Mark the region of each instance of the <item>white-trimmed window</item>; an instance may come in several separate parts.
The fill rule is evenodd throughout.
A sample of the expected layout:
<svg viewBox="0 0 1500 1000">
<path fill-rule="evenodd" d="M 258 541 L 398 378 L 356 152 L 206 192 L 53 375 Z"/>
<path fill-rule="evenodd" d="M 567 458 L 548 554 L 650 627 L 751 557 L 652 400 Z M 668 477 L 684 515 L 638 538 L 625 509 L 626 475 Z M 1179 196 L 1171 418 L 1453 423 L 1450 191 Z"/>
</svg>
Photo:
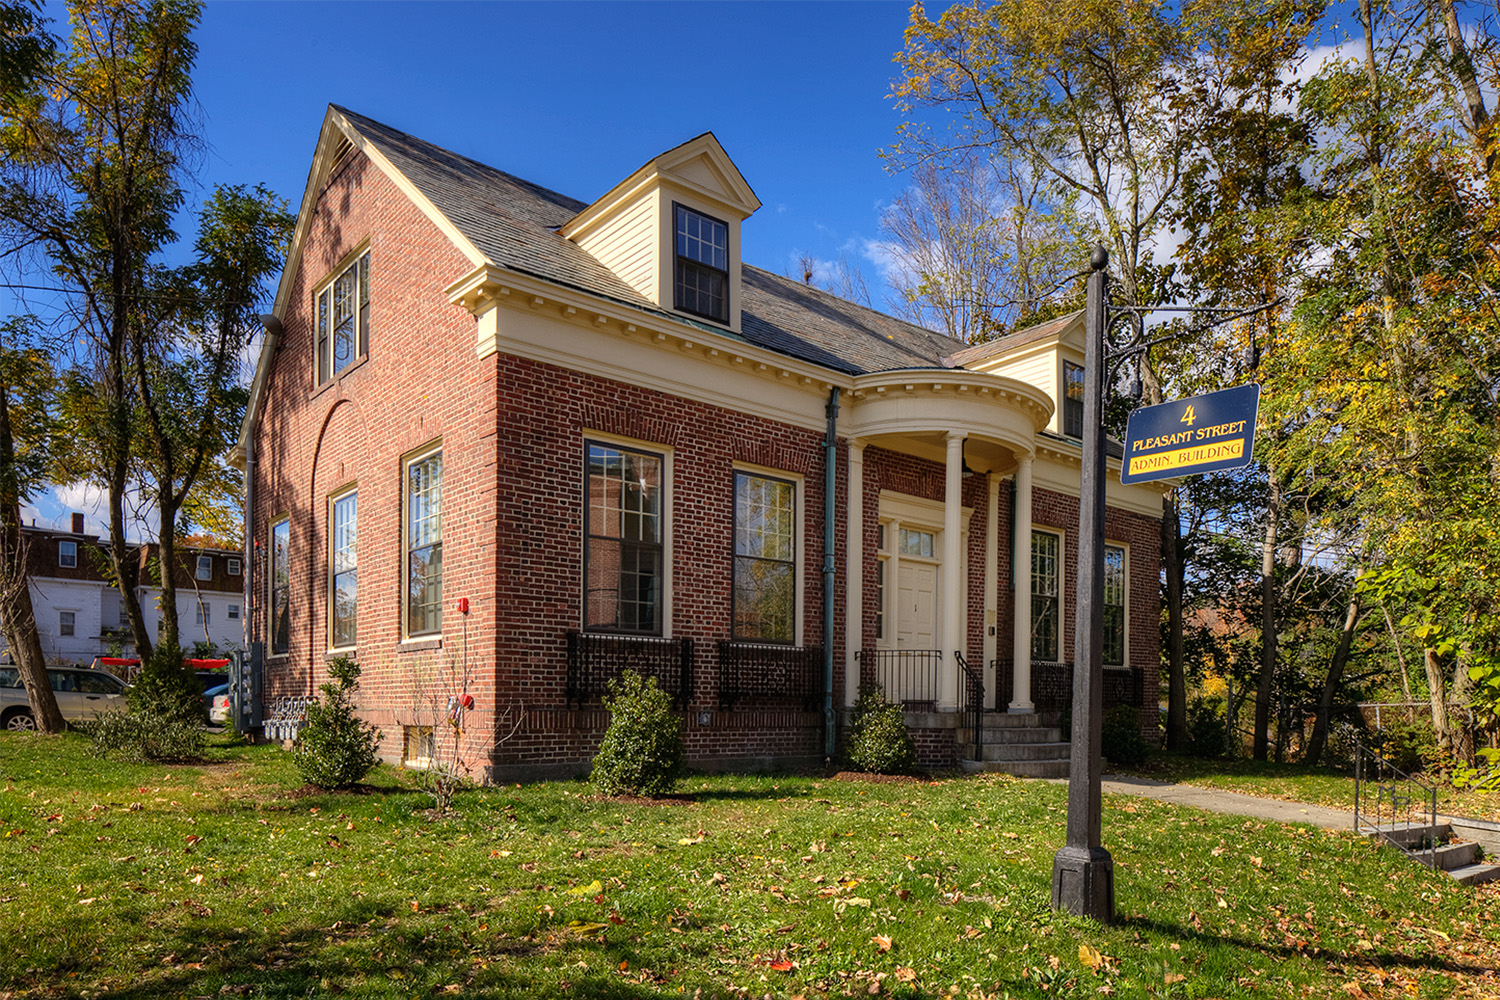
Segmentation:
<svg viewBox="0 0 1500 1000">
<path fill-rule="evenodd" d="M 59 611 L 59 635 L 72 637 L 76 634 L 76 612 L 72 611 Z"/>
<path fill-rule="evenodd" d="M 732 639 L 792 644 L 796 637 L 796 485 L 791 481 L 737 470 L 734 483 L 734 542 Z"/>
<path fill-rule="evenodd" d="M 729 277 L 728 226 L 724 223 L 679 204 L 674 206 L 675 230 L 675 308 L 722 323 L 728 323 Z"/>
<path fill-rule="evenodd" d="M 209 604 L 200 600 L 196 606 L 195 623 L 200 626 L 211 625 L 211 608 Z"/>
<path fill-rule="evenodd" d="M 283 518 L 271 524 L 270 533 L 270 549 L 269 598 L 270 620 L 268 631 L 270 649 L 273 656 L 289 653 L 290 624 L 289 619 L 290 604 L 289 600 L 290 588 L 289 519 Z"/>
<path fill-rule="evenodd" d="M 201 554 L 197 557 L 195 575 L 197 580 L 202 581 L 208 581 L 212 580 L 213 572 L 213 558 L 209 555 Z"/>
<path fill-rule="evenodd" d="M 240 605 L 231 603 L 227 607 L 227 619 L 235 621 L 240 620 Z"/>
<path fill-rule="evenodd" d="M 237 558 L 228 558 L 226 561 L 226 573 L 230 576 L 241 576 L 241 560 Z"/>
<path fill-rule="evenodd" d="M 1032 534 L 1031 557 L 1031 631 L 1033 660 L 1045 662 L 1060 662 L 1061 600 L 1063 566 L 1061 537 L 1055 533 L 1033 529 Z"/>
<path fill-rule="evenodd" d="M 1104 548 L 1103 655 L 1103 664 L 1110 666 L 1125 666 L 1126 657 L 1127 560 L 1125 548 L 1106 544 Z"/>
<path fill-rule="evenodd" d="M 585 629 L 597 631 L 612 631 L 662 635 L 664 580 L 663 456 L 603 442 L 589 441 L 585 445 L 585 472 L 587 516 L 584 553 Z"/>
<path fill-rule="evenodd" d="M 407 584 L 406 627 L 408 636 L 430 635 L 441 632 L 443 595 L 442 520 L 442 452 L 434 450 L 407 461 L 404 482 L 406 505 L 405 531 Z"/>
<path fill-rule="evenodd" d="M 70 540 L 63 540 L 59 542 L 58 555 L 58 566 L 65 568 L 76 568 L 78 564 L 77 557 L 77 542 Z"/>
<path fill-rule="evenodd" d="M 357 492 L 349 491 L 330 500 L 330 577 L 329 596 L 330 648 L 354 647 L 357 640 L 357 610 L 358 598 L 357 565 Z"/>
<path fill-rule="evenodd" d="M 1065 435 L 1075 438 L 1083 438 L 1084 379 L 1085 371 L 1083 366 L 1065 360 L 1062 367 L 1064 388 L 1063 399 L 1063 431 Z"/>
<path fill-rule="evenodd" d="M 370 254 L 367 249 L 317 291 L 315 298 L 317 360 L 317 384 L 321 385 L 339 374 L 353 362 L 367 354 L 370 322 Z"/>
</svg>

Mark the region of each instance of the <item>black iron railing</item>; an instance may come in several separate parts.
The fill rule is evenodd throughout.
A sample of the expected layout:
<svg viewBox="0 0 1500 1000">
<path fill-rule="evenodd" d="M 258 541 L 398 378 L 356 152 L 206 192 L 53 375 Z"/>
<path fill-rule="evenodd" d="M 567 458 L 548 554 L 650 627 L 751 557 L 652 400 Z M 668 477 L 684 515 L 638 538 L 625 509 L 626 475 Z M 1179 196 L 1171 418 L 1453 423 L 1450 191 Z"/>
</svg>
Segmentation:
<svg viewBox="0 0 1500 1000">
<path fill-rule="evenodd" d="M 609 684 L 627 670 L 655 678 L 661 688 L 671 694 L 678 705 L 684 705 L 692 698 L 694 649 L 692 638 L 670 638 L 570 631 L 567 635 L 567 698 L 570 703 L 581 704 L 598 699 L 607 692 Z"/>
<path fill-rule="evenodd" d="M 983 716 L 985 699 L 983 675 L 968 664 L 961 651 L 955 651 L 955 658 L 961 670 L 965 691 L 965 701 L 964 710 L 968 718 L 977 759 L 982 759 Z"/>
<path fill-rule="evenodd" d="M 1031 667 L 1031 697 L 1037 713 L 1071 712 L 1073 691 L 1073 664 L 1033 660 Z M 1118 668 L 1106 667 L 1103 671 L 1103 700 L 1105 711 L 1120 704 L 1140 709 L 1142 702 L 1144 683 L 1144 671 L 1140 668 Z M 1007 703 L 1014 699 L 1013 684 L 1013 671 L 1007 669 L 1005 686 Z"/>
<path fill-rule="evenodd" d="M 933 708 L 938 703 L 939 671 L 942 655 L 940 650 L 873 650 L 865 649 L 858 652 L 861 688 L 872 684 L 877 685 L 884 691 L 886 699 L 892 703 L 918 708 Z"/>
<path fill-rule="evenodd" d="M 718 643 L 719 665 L 719 707 L 727 710 L 740 700 L 750 698 L 800 701 L 806 711 L 816 710 L 823 700 L 823 648 L 736 641 L 722 641 Z"/>
<path fill-rule="evenodd" d="M 1355 828 L 1376 834 L 1385 842 L 1419 858 L 1424 864 L 1437 868 L 1437 790 L 1394 766 L 1379 750 L 1357 742 L 1355 749 L 1355 796 L 1354 818 Z"/>
</svg>

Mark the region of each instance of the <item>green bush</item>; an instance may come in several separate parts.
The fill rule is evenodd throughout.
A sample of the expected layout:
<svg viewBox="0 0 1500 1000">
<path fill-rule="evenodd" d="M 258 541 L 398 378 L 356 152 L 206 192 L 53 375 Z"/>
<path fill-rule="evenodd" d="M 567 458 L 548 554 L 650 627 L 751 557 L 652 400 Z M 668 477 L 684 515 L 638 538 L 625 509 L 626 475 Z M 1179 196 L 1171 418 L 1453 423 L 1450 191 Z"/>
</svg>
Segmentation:
<svg viewBox="0 0 1500 1000">
<path fill-rule="evenodd" d="M 1150 751 L 1140 728 L 1139 710 L 1127 705 L 1116 705 L 1105 712 L 1101 730 L 1102 755 L 1111 762 L 1118 765 L 1134 765 L 1143 762 Z"/>
<path fill-rule="evenodd" d="M 1197 757 L 1215 759 L 1224 757 L 1226 752 L 1226 718 L 1222 701 L 1216 698 L 1210 699 L 1198 697 L 1188 707 L 1187 717 L 1188 739 L 1187 752 Z"/>
<path fill-rule="evenodd" d="M 909 773 L 915 766 L 915 750 L 900 707 L 886 701 L 883 689 L 876 685 L 868 685 L 862 689 L 852 712 L 846 748 L 847 756 L 854 765 L 864 771 L 885 774 Z"/>
<path fill-rule="evenodd" d="M 673 710 L 671 697 L 658 686 L 655 679 L 626 670 L 617 681 L 611 681 L 604 703 L 612 718 L 593 762 L 590 780 L 606 795 L 633 794 L 655 797 L 671 791 L 681 771 L 683 744 L 680 719 Z"/>
<path fill-rule="evenodd" d="M 1437 743 L 1430 719 L 1415 719 L 1411 721 L 1388 717 L 1383 720 L 1383 728 L 1372 735 L 1370 745 L 1379 750 L 1390 764 L 1408 774 L 1415 774 L 1424 770 L 1428 761 L 1437 759 Z"/>
<path fill-rule="evenodd" d="M 182 651 L 176 646 L 159 645 L 147 659 L 128 694 L 132 713 L 141 717 L 181 721 L 201 725 L 208 720 L 202 697 L 202 691 L 191 666 L 184 662 Z"/>
<path fill-rule="evenodd" d="M 346 656 L 341 656 L 329 663 L 331 681 L 322 685 L 323 699 L 308 706 L 306 720 L 294 745 L 294 764 L 305 781 L 320 788 L 335 789 L 349 788 L 358 783 L 378 762 L 379 730 L 355 716 L 351 697 L 360 673 L 360 667 Z"/>
<path fill-rule="evenodd" d="M 97 756 L 108 759 L 129 762 L 194 762 L 202 759 L 205 743 L 205 733 L 197 720 L 131 710 L 104 711 L 93 719 L 76 725 L 91 739 L 91 750 Z"/>
</svg>

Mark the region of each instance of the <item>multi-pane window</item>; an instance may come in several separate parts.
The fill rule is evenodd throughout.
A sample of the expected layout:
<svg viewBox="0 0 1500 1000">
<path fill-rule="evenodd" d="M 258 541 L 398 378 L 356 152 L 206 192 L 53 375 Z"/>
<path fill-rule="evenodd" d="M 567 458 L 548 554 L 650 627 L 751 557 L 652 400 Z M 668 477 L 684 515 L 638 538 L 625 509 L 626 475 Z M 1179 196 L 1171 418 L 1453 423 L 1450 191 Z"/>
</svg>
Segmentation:
<svg viewBox="0 0 1500 1000">
<path fill-rule="evenodd" d="M 240 605 L 236 604 L 229 604 L 227 607 L 227 620 L 240 620 Z"/>
<path fill-rule="evenodd" d="M 59 611 L 59 634 L 62 636 L 74 636 L 76 627 L 76 612 L 70 611 Z"/>
<path fill-rule="evenodd" d="M 290 564 L 289 549 L 289 520 L 283 519 L 272 525 L 270 532 L 271 566 L 269 577 L 269 603 L 271 616 L 269 629 L 271 654 L 283 654 L 289 652 L 289 596 L 290 592 L 289 577 Z"/>
<path fill-rule="evenodd" d="M 735 475 L 735 510 L 733 606 L 732 638 L 785 643 L 794 643 L 796 602 L 795 581 L 795 485 L 790 482 L 738 471 Z"/>
<path fill-rule="evenodd" d="M 317 330 L 317 382 L 321 384 L 338 375 L 352 362 L 367 354 L 370 322 L 370 288 L 369 269 L 370 255 L 367 250 L 317 293 L 315 309 Z"/>
<path fill-rule="evenodd" d="M 66 540 L 59 542 L 58 563 L 60 567 L 69 568 L 77 568 L 77 545 L 75 541 Z"/>
<path fill-rule="evenodd" d="M 663 565 L 662 456 L 590 441 L 586 446 L 586 478 L 588 521 L 585 550 L 585 628 L 596 630 L 660 634 L 662 629 Z"/>
<path fill-rule="evenodd" d="M 1103 664 L 1121 666 L 1125 665 L 1125 637 L 1126 581 L 1125 549 L 1107 544 L 1104 549 Z"/>
<path fill-rule="evenodd" d="M 1063 411 L 1064 434 L 1076 438 L 1081 438 L 1083 434 L 1084 367 L 1068 361 L 1063 361 L 1064 398 Z"/>
<path fill-rule="evenodd" d="M 334 499 L 331 504 L 330 603 L 331 647 L 338 648 L 352 646 L 356 644 L 357 604 L 357 493 L 351 492 Z"/>
<path fill-rule="evenodd" d="M 210 581 L 212 578 L 212 557 L 208 555 L 198 555 L 196 562 L 196 579 L 200 581 Z"/>
<path fill-rule="evenodd" d="M 211 624 L 211 619 L 210 606 L 200 601 L 197 605 L 195 620 L 196 624 L 201 626 Z"/>
<path fill-rule="evenodd" d="M 1060 653 L 1061 608 L 1060 603 L 1062 567 L 1061 550 L 1061 537 L 1049 532 L 1033 530 L 1031 552 L 1031 616 L 1032 658 L 1037 661 L 1058 662 Z"/>
<path fill-rule="evenodd" d="M 935 550 L 935 535 L 931 532 L 902 528 L 900 532 L 900 544 L 899 551 L 901 556 L 913 556 L 933 559 Z"/>
<path fill-rule="evenodd" d="M 405 486 L 406 495 L 407 599 L 407 634 L 412 635 L 438 633 L 442 626 L 442 452 L 433 452 L 408 462 Z"/>
<path fill-rule="evenodd" d="M 236 558 L 230 558 L 226 560 L 226 573 L 230 576 L 241 576 L 241 560 Z"/>
<path fill-rule="evenodd" d="M 726 224 L 680 205 L 675 205 L 675 301 L 677 309 L 723 323 L 728 322 L 728 228 Z"/>
</svg>

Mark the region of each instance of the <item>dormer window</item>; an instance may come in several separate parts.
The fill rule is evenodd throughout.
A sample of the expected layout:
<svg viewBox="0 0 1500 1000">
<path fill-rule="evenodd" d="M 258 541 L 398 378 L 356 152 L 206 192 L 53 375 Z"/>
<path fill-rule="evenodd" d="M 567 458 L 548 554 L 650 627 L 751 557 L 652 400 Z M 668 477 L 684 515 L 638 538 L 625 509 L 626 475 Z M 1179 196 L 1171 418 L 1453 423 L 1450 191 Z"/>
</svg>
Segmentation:
<svg viewBox="0 0 1500 1000">
<path fill-rule="evenodd" d="M 729 264 L 728 225 L 680 205 L 675 205 L 675 308 L 720 323 L 728 323 L 728 272 Z"/>
<path fill-rule="evenodd" d="M 1063 430 L 1065 435 L 1081 439 L 1083 434 L 1084 386 L 1084 367 L 1065 360 L 1063 366 L 1064 397 L 1063 404 Z"/>
</svg>

